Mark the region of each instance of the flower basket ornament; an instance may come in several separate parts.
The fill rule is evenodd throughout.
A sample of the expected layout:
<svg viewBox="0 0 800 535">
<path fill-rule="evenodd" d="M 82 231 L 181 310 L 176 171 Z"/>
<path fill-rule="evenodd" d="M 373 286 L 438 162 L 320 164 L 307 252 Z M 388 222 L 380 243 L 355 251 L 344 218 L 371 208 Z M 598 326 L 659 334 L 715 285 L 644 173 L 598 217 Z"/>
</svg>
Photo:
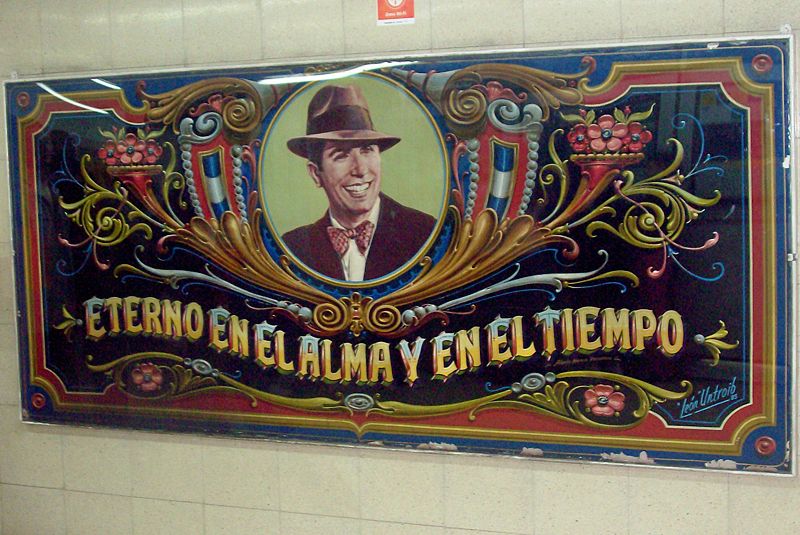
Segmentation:
<svg viewBox="0 0 800 535">
<path fill-rule="evenodd" d="M 125 129 L 119 129 L 113 126 L 112 131 L 100 131 L 106 138 L 104 144 L 98 151 L 97 155 L 107 166 L 107 172 L 112 176 L 121 178 L 124 185 L 131 188 L 142 197 L 154 178 L 160 175 L 163 171 L 162 166 L 155 164 L 163 154 L 163 147 L 154 139 L 163 134 L 164 130 L 153 131 L 148 128 L 144 129 L 138 129 L 137 134 L 127 133 Z"/>
<path fill-rule="evenodd" d="M 630 107 L 626 106 L 623 110 L 615 108 L 613 115 L 605 114 L 597 118 L 593 110 L 588 111 L 581 109 L 579 115 L 561 114 L 564 119 L 575 124 L 566 136 L 574 152 L 570 157 L 570 161 L 579 166 L 582 174 L 588 181 L 587 194 L 602 184 L 607 184 L 614 175 L 627 166 L 635 164 L 644 159 L 643 149 L 653 138 L 652 133 L 640 122 L 650 117 L 654 106 L 643 112 L 632 113 Z"/>
</svg>

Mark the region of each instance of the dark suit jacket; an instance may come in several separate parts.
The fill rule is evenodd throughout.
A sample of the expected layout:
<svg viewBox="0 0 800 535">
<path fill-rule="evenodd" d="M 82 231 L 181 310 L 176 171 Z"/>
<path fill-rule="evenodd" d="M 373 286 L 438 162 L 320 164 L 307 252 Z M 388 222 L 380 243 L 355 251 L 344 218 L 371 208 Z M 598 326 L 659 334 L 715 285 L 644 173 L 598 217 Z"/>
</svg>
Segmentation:
<svg viewBox="0 0 800 535">
<path fill-rule="evenodd" d="M 380 277 L 397 269 L 406 263 L 419 251 L 430 236 L 435 226 L 435 220 L 432 216 L 400 204 L 385 195 L 381 194 L 380 212 L 366 262 L 364 279 L 368 280 Z M 282 239 L 291 252 L 312 270 L 335 279 L 345 280 L 340 259 L 330 243 L 326 229 L 331 224 L 327 211 L 324 216 L 315 223 L 297 228 L 284 234 Z"/>
</svg>

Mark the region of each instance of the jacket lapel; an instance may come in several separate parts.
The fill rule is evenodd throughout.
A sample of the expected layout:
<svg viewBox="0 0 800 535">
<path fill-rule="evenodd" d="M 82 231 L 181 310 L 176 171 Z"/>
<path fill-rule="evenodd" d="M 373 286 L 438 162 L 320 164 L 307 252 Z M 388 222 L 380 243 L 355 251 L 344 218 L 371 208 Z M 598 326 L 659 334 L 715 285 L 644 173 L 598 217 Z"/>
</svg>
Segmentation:
<svg viewBox="0 0 800 535">
<path fill-rule="evenodd" d="M 326 230 L 330 220 L 327 211 L 324 216 L 314 224 L 311 230 L 312 235 L 310 243 L 319 245 L 319 249 L 313 252 L 314 258 L 314 266 L 311 267 L 321 273 L 332 278 L 343 280 L 345 278 L 340 259 L 339 258 L 331 243 Z"/>
<path fill-rule="evenodd" d="M 365 268 L 365 280 L 374 279 L 394 270 L 397 266 L 396 249 L 396 241 L 398 237 L 396 231 L 399 222 L 395 221 L 396 215 L 395 202 L 381 193 L 381 203 L 379 217 L 374 236 L 372 240 Z"/>
</svg>

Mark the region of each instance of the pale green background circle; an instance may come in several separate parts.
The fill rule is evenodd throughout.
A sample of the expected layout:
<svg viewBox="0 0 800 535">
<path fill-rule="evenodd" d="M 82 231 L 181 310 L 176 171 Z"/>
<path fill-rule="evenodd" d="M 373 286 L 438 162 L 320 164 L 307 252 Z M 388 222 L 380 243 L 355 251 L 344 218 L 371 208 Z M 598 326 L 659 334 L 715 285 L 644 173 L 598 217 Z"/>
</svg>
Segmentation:
<svg viewBox="0 0 800 535">
<path fill-rule="evenodd" d="M 402 87 L 381 77 L 364 74 L 335 80 L 310 84 L 293 97 L 276 116 L 267 134 L 261 156 L 261 200 L 272 227 L 278 236 L 297 227 L 315 222 L 324 214 L 328 207 L 328 201 L 323 190 L 315 186 L 306 168 L 306 160 L 290 152 L 285 143 L 291 138 L 305 135 L 308 104 L 319 89 L 326 85 L 358 85 L 366 98 L 375 130 L 402 138 L 398 144 L 381 154 L 382 170 L 381 191 L 402 204 L 427 213 L 438 219 L 443 216 L 448 180 L 446 154 L 438 129 L 420 103 Z"/>
</svg>

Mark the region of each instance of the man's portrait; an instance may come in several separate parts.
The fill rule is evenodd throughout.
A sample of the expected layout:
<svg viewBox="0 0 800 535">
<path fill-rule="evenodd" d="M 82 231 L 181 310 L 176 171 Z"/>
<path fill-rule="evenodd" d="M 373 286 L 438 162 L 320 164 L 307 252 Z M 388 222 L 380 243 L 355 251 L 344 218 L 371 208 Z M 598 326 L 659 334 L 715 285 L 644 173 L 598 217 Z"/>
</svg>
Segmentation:
<svg viewBox="0 0 800 535">
<path fill-rule="evenodd" d="M 292 177 L 292 180 L 309 182 L 315 190 L 315 196 L 324 198 L 324 208 L 306 215 L 306 222 L 281 232 L 281 239 L 288 250 L 306 267 L 315 272 L 330 278 L 354 283 L 378 279 L 405 266 L 420 253 L 436 229 L 437 219 L 431 213 L 405 204 L 386 191 L 385 185 L 390 182 L 395 192 L 414 187 L 419 180 L 442 181 L 440 166 L 433 166 L 426 177 L 406 177 L 397 172 L 387 172 L 385 156 L 406 142 L 402 137 L 381 127 L 373 120 L 371 107 L 360 86 L 344 80 L 315 90 L 306 110 L 305 133 L 287 139 L 283 149 L 304 164 L 304 176 Z M 301 209 L 305 203 L 299 198 L 295 205 Z"/>
</svg>

